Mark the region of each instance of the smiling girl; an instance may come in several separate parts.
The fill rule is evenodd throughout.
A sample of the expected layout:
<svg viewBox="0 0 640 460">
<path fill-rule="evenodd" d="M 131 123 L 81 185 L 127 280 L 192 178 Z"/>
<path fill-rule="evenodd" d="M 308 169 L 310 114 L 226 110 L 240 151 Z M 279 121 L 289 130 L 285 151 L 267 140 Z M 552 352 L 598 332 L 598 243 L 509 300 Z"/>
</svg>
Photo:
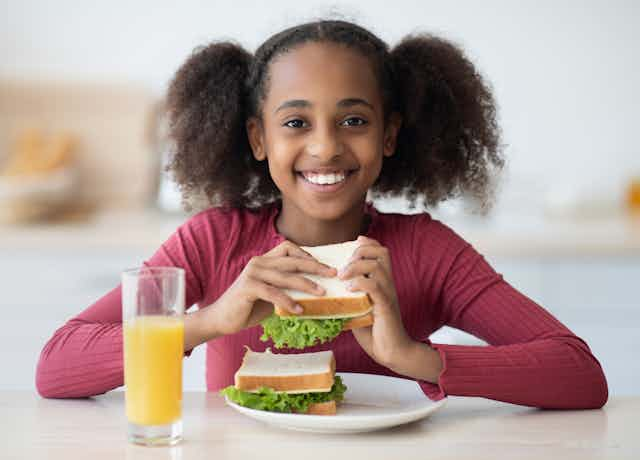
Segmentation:
<svg viewBox="0 0 640 460">
<path fill-rule="evenodd" d="M 408 36 L 392 49 L 369 31 L 345 21 L 320 21 L 294 26 L 269 38 L 253 55 L 231 42 L 216 42 L 196 50 L 178 71 L 168 91 L 168 108 L 175 153 L 170 167 L 186 198 L 203 193 L 212 205 L 183 224 L 145 264 L 149 266 L 178 266 L 186 269 L 187 305 L 198 304 L 198 309 L 185 317 L 185 353 L 206 342 L 208 390 L 217 390 L 231 384 L 244 354 L 244 345 L 261 352 L 271 344 L 261 342 L 258 324 L 278 304 L 297 314 L 303 311 L 283 290 L 289 288 L 322 295 L 322 289 L 303 275 L 313 274 L 350 280 L 352 290 L 367 292 L 373 302 L 374 325 L 339 335 L 334 341 L 304 351 L 334 350 L 338 370 L 401 376 L 417 380 L 426 395 L 436 400 L 446 395 L 479 396 L 518 404 L 549 408 L 599 408 L 607 401 L 607 384 L 601 368 L 586 343 L 541 307 L 508 284 L 469 243 L 427 213 L 406 215 L 378 212 L 366 197 L 404 195 L 412 202 L 432 206 L 452 196 L 466 195 L 489 207 L 492 174 L 503 166 L 493 96 L 477 71 L 458 46 L 429 35 Z M 42 351 L 36 375 L 37 390 L 45 397 L 79 397 L 100 394 L 123 384 L 121 290 L 118 286 L 57 331 Z M 357 240 L 361 243 L 347 267 L 339 273 L 314 259 L 299 247 Z M 428 336 L 446 324 L 485 339 L 489 346 L 467 346 L 430 343 Z"/>
</svg>

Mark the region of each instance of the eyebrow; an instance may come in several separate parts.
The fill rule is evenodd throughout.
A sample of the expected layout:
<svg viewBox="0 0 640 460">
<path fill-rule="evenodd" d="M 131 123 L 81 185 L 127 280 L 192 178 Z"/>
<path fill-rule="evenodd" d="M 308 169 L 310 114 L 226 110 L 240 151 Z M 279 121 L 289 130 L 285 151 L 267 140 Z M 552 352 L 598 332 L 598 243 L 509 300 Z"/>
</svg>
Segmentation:
<svg viewBox="0 0 640 460">
<path fill-rule="evenodd" d="M 336 106 L 340 108 L 345 108 L 352 107 L 358 105 L 364 105 L 374 110 L 374 106 L 364 99 L 358 98 L 347 98 L 339 101 Z M 274 113 L 287 108 L 307 108 L 312 107 L 312 103 L 306 100 L 297 99 L 295 100 L 290 100 L 286 101 L 277 108 Z"/>
</svg>

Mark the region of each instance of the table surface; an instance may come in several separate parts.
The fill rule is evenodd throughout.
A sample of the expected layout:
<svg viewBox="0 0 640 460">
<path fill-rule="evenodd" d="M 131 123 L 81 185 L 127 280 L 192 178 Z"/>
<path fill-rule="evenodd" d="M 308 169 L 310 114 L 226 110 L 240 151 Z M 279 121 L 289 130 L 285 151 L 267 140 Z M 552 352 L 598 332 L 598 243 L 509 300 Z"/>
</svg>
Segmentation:
<svg viewBox="0 0 640 460">
<path fill-rule="evenodd" d="M 332 460 L 337 459 L 445 458 L 458 459 L 505 458 L 556 458 L 567 459 L 640 458 L 640 397 L 611 398 L 603 409 L 583 411 L 555 411 L 534 409 L 477 398 L 450 397 L 446 405 L 428 418 L 410 424 L 370 433 L 335 435 L 295 432 L 270 427 L 240 414 L 224 404 L 223 399 L 215 393 L 187 392 L 184 396 L 184 414 L 185 440 L 177 446 L 148 448 L 129 444 L 125 437 L 124 392 L 116 391 L 95 398 L 71 400 L 46 400 L 28 391 L 1 391 L 0 396 L 0 429 L 3 441 L 0 445 L 0 459 L 142 459 L 153 458 L 174 460 L 193 459 L 278 459 L 295 458 Z"/>
</svg>

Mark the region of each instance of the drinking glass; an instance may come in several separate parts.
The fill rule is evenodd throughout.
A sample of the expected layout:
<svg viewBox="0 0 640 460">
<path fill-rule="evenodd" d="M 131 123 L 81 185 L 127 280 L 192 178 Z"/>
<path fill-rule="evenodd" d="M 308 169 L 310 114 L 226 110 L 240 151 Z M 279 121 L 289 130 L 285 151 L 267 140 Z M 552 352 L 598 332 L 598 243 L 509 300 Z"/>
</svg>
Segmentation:
<svg viewBox="0 0 640 460">
<path fill-rule="evenodd" d="M 125 400 L 129 439 L 132 443 L 147 445 L 172 445 L 178 443 L 182 437 L 182 367 L 184 340 L 184 321 L 185 285 L 184 270 L 176 267 L 142 267 L 123 271 L 122 276 L 122 297 L 123 319 Z"/>
</svg>

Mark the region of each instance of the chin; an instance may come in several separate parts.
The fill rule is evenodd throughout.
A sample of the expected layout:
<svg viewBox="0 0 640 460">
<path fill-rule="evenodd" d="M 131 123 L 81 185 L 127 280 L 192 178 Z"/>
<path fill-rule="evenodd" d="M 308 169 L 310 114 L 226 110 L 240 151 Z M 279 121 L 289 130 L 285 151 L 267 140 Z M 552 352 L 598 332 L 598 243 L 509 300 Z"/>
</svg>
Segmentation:
<svg viewBox="0 0 640 460">
<path fill-rule="evenodd" d="M 355 202 L 336 201 L 328 200 L 326 202 L 318 201 L 311 203 L 303 204 L 302 208 L 309 217 L 320 220 L 333 221 L 341 218 L 352 210 L 356 204 Z"/>
</svg>

